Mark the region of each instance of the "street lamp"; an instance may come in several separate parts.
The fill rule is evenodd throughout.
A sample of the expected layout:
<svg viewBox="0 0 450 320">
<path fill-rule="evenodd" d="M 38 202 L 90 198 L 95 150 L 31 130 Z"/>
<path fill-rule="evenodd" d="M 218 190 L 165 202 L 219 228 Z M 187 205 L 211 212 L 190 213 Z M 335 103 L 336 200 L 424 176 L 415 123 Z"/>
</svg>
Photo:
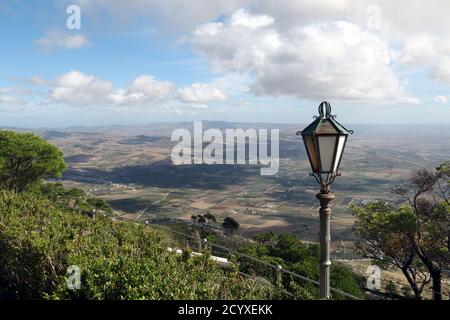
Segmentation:
<svg viewBox="0 0 450 320">
<path fill-rule="evenodd" d="M 302 131 L 297 132 L 297 135 L 301 134 L 305 145 L 312 171 L 311 176 L 313 176 L 320 185 L 320 192 L 315 196 L 320 202 L 320 298 L 329 298 L 330 292 L 330 243 L 331 239 L 330 234 L 330 220 L 331 210 L 329 204 L 335 197 L 330 188 L 336 176 L 340 176 L 339 167 L 348 136 L 354 131 L 348 130 L 335 120 L 336 116 L 331 114 L 331 107 L 329 103 L 325 101 L 318 106 L 319 116 L 315 116 L 315 120 Z"/>
</svg>

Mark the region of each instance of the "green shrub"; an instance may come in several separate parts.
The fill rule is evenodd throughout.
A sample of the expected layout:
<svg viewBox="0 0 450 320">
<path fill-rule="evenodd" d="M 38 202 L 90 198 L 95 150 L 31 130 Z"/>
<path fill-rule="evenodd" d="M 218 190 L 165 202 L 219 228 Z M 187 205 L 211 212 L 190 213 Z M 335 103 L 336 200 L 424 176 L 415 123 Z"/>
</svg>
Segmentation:
<svg viewBox="0 0 450 320">
<path fill-rule="evenodd" d="M 414 298 L 414 294 L 411 288 L 407 286 L 403 286 L 402 285 L 401 290 L 405 298 L 409 299 Z"/>
<path fill-rule="evenodd" d="M 256 243 L 247 245 L 240 248 L 241 252 L 258 258 L 273 265 L 280 265 L 285 269 L 314 280 L 319 280 L 319 246 L 314 244 L 305 244 L 295 235 L 286 233 L 280 234 L 276 234 L 272 232 L 259 234 L 255 237 Z M 331 286 L 347 293 L 351 294 L 360 298 L 364 298 L 364 294 L 362 290 L 363 281 L 361 277 L 356 275 L 347 267 L 339 263 L 333 263 L 331 267 L 331 276 L 330 278 Z M 294 293 L 297 297 L 304 298 L 318 298 L 318 286 L 312 283 L 284 274 L 282 281 L 285 289 Z M 276 275 L 273 269 L 265 265 L 256 263 L 246 258 L 239 257 L 241 271 L 248 273 L 259 275 L 276 282 Z M 332 299 L 347 299 L 346 297 L 338 293 L 332 292 Z"/>
<path fill-rule="evenodd" d="M 253 282 L 242 278 L 234 267 L 224 271 L 206 257 L 195 257 L 187 258 L 168 251 L 165 236 L 158 231 L 142 225 L 113 221 L 107 218 L 99 217 L 95 220 L 78 213 L 55 206 L 48 200 L 32 194 L 18 194 L 2 191 L 0 197 L 0 298 L 19 299 L 172 299 L 249 299 L 272 298 L 272 291 L 266 286 L 253 286 Z M 68 289 L 66 283 L 66 270 L 71 265 L 78 265 L 81 270 L 81 287 L 78 291 Z"/>
<path fill-rule="evenodd" d="M 50 182 L 41 182 L 43 183 L 35 184 L 29 191 L 29 192 L 39 197 L 48 199 L 57 207 L 61 209 L 78 212 L 91 216 L 93 212 L 98 213 L 95 215 L 113 215 L 113 211 L 109 206 L 105 200 L 89 196 L 82 190 L 77 188 L 65 189 L 61 182 L 54 183 Z"/>
<path fill-rule="evenodd" d="M 396 284 L 392 281 L 390 281 L 386 284 L 385 289 L 387 294 L 391 297 L 392 297 L 397 294 L 397 288 Z"/>
</svg>

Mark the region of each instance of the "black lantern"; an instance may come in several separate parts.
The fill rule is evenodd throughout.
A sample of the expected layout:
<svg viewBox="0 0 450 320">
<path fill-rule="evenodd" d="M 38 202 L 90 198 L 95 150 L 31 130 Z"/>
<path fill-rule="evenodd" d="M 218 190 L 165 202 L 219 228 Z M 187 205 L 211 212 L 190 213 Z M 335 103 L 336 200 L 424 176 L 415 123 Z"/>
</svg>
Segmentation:
<svg viewBox="0 0 450 320">
<path fill-rule="evenodd" d="M 350 134 L 354 131 L 348 130 L 335 120 L 336 116 L 331 114 L 331 107 L 329 103 L 325 101 L 318 106 L 319 116 L 315 116 L 315 120 L 302 131 L 297 133 L 301 133 L 312 169 L 312 174 L 320 185 L 323 191 L 329 191 L 329 187 L 336 176 L 340 175 L 339 168 L 349 132 Z"/>
</svg>

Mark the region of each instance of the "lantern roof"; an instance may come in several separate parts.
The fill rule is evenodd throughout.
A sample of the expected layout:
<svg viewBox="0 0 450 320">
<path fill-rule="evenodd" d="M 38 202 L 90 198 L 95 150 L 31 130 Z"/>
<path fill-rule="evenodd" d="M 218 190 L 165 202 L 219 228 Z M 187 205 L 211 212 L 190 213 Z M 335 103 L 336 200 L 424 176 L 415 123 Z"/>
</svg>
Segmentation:
<svg viewBox="0 0 450 320">
<path fill-rule="evenodd" d="M 301 135 L 331 134 L 348 135 L 349 133 L 353 133 L 352 130 L 347 129 L 337 121 L 335 120 L 336 116 L 331 114 L 331 107 L 328 102 L 324 101 L 319 106 L 319 116 L 315 116 L 315 120 L 310 124 L 303 130 L 301 131 Z"/>
</svg>

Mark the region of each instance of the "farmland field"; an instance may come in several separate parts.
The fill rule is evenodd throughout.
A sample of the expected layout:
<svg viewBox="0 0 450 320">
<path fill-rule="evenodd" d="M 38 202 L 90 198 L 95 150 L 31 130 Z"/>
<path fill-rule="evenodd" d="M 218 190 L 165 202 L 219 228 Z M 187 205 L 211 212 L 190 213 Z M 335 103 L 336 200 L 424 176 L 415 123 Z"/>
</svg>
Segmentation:
<svg viewBox="0 0 450 320">
<path fill-rule="evenodd" d="M 206 122 L 206 128 L 280 128 L 280 166 L 278 174 L 273 176 L 262 176 L 257 165 L 172 165 L 170 158 L 170 152 L 175 143 L 170 140 L 171 131 L 179 127 L 193 129 L 192 123 L 170 124 L 156 124 L 134 127 L 115 127 L 83 128 L 37 132 L 62 149 L 70 166 L 63 178 L 64 185 L 83 188 L 91 194 L 107 200 L 116 212 L 116 216 L 141 221 L 156 222 L 166 220 L 189 222 L 191 215 L 211 213 L 220 218 L 231 216 L 241 223 L 240 235 L 249 238 L 260 232 L 267 231 L 296 233 L 303 240 L 318 241 L 318 203 L 314 196 L 318 189 L 315 180 L 308 176 L 309 167 L 301 139 L 294 133 L 304 125 L 248 124 Z M 350 244 L 356 239 L 351 229 L 353 220 L 347 205 L 373 200 L 398 202 L 390 193 L 392 186 L 406 178 L 409 173 L 416 168 L 437 166 L 442 161 L 450 158 L 450 126 L 421 126 L 420 131 L 408 126 L 356 126 L 351 126 L 356 132 L 349 139 L 341 167 L 342 177 L 338 177 L 332 187 L 337 196 L 333 204 L 332 229 L 333 249 L 344 243 Z"/>
</svg>

